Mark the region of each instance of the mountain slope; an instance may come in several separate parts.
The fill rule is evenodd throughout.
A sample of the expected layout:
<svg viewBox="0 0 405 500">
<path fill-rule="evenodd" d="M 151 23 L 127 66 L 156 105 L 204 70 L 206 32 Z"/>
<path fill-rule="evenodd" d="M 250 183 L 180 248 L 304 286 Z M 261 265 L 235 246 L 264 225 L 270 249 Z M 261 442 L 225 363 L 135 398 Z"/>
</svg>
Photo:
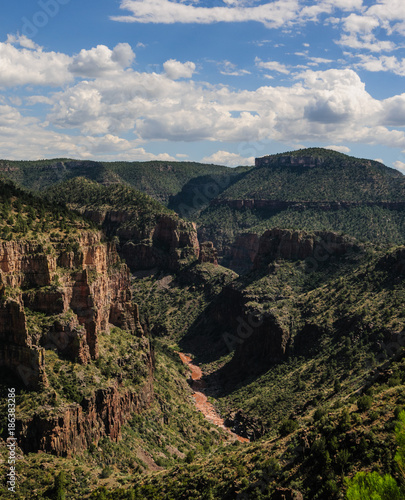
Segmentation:
<svg viewBox="0 0 405 500">
<path fill-rule="evenodd" d="M 241 166 L 238 170 L 222 166 L 190 162 L 165 162 L 161 161 L 141 162 L 101 162 L 66 159 L 53 159 L 55 160 L 19 161 L 0 160 L 0 175 L 14 181 L 28 189 L 39 191 L 54 184 L 77 177 L 83 177 L 107 185 L 117 183 L 129 185 L 159 201 L 167 205 L 171 197 L 177 196 L 173 203 L 173 209 L 182 201 L 181 192 L 184 186 L 194 179 L 194 184 L 204 192 L 208 180 L 213 176 L 215 183 L 215 178 L 233 176 L 249 169 Z M 219 181 L 215 185 L 222 185 Z M 223 189 L 229 185 L 225 183 Z"/>
<path fill-rule="evenodd" d="M 245 174 L 242 179 L 234 184 L 219 195 L 219 200 L 231 200 L 246 199 L 309 202 L 386 202 L 405 201 L 405 176 L 398 171 L 387 167 L 376 161 L 355 158 L 334 151 L 317 148 L 310 148 L 256 159 L 256 167 Z"/>
<path fill-rule="evenodd" d="M 405 177 L 399 172 L 375 161 L 359 159 L 318 147 L 255 159 L 256 166 L 225 190 L 200 213 L 197 219 L 201 238 L 213 241 L 227 266 L 232 258 L 232 246 L 240 233 L 260 233 L 271 227 L 325 231 L 339 231 L 365 241 L 372 241 L 384 244 L 399 244 L 405 242 Z"/>
</svg>

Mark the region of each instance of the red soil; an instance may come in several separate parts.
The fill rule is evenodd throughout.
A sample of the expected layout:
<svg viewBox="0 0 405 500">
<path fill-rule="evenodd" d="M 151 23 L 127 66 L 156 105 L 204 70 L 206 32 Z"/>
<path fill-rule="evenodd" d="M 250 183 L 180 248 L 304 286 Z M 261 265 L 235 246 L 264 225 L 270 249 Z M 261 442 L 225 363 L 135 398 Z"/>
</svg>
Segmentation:
<svg viewBox="0 0 405 500">
<path fill-rule="evenodd" d="M 226 430 L 240 442 L 249 442 L 249 439 L 237 435 L 224 425 L 224 421 L 220 415 L 216 411 L 212 404 L 208 402 L 207 397 L 204 392 L 205 384 L 202 378 L 202 372 L 200 368 L 192 363 L 192 359 L 183 353 L 179 353 L 180 358 L 184 364 L 188 366 L 191 371 L 191 376 L 193 381 L 192 386 L 194 393 L 193 395 L 197 409 L 203 413 L 206 418 L 214 424 Z"/>
</svg>

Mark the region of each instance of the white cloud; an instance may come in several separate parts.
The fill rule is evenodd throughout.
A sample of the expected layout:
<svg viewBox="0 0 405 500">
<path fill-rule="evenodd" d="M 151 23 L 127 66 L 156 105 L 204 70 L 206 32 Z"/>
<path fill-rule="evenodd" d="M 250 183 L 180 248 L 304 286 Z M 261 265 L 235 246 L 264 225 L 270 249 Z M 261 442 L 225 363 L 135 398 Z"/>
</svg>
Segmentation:
<svg viewBox="0 0 405 500">
<path fill-rule="evenodd" d="M 393 163 L 393 167 L 400 171 L 404 174 L 405 174 L 405 163 L 401 161 L 398 160 Z"/>
<path fill-rule="evenodd" d="M 35 85 L 60 86 L 72 80 L 72 76 L 69 72 L 67 68 L 72 58 L 64 54 L 53 52 L 43 52 L 41 48 L 34 44 L 29 48 L 25 48 L 28 44 L 25 39 L 24 48 L 17 48 L 11 43 L 0 43 L 0 86 L 18 86 L 30 84 Z M 9 40 L 15 40 L 12 36 Z"/>
<path fill-rule="evenodd" d="M 45 75 L 50 76 L 46 84 L 61 85 L 60 91 L 41 93 L 28 88 L 23 100 L 0 99 L 0 146 L 3 157 L 20 158 L 56 156 L 82 157 L 153 158 L 143 147 L 146 140 L 231 142 L 242 143 L 271 140 L 293 145 L 307 142 L 331 144 L 363 143 L 405 148 L 405 95 L 399 95 L 383 100 L 374 99 L 365 89 L 365 84 L 353 70 L 303 71 L 285 85 L 268 84 L 253 90 L 237 90 L 221 85 L 217 86 L 191 79 L 195 70 L 195 64 L 190 62 L 182 63 L 173 59 L 165 62 L 163 73 L 142 73 L 126 67 L 133 59 L 132 49 L 124 43 L 111 50 L 100 46 L 71 57 L 37 48 L 16 47 L 10 44 L 0 44 L 0 61 L 4 69 L 0 74 L 0 82 L 11 78 L 10 68 L 20 63 L 21 83 L 45 82 Z M 222 162 L 242 164 L 244 157 L 221 150 L 216 153 L 215 162 Z M 276 61 L 263 61 L 259 59 L 255 61 L 260 69 L 277 71 L 285 74 L 290 70 Z M 378 62 L 393 71 L 400 71 L 403 61 L 379 58 Z M 39 105 L 48 112 L 46 118 L 34 119 L 28 115 L 36 110 L 27 106 Z M 89 75 L 85 81 L 67 70 L 75 64 L 75 71 Z M 60 75 L 53 74 L 55 61 L 59 62 Z M 359 62 L 365 64 L 378 63 L 370 57 Z M 2 51 L 9 55 L 8 62 L 1 58 Z M 224 67 L 232 69 L 232 62 Z"/>
<path fill-rule="evenodd" d="M 348 153 L 351 151 L 348 147 L 340 145 L 330 145 L 325 147 L 327 148 L 325 149 L 330 149 L 338 152 L 347 154 Z"/>
<path fill-rule="evenodd" d="M 358 54 L 359 61 L 355 66 L 371 72 L 391 72 L 401 76 L 405 76 L 405 58 L 400 60 L 393 56 L 381 56 L 377 57 L 369 55 Z"/>
<path fill-rule="evenodd" d="M 343 34 L 339 40 L 336 43 L 340 45 L 349 47 L 353 49 L 360 50 L 367 50 L 373 52 L 389 52 L 394 50 L 396 46 L 393 42 L 385 40 L 379 40 L 372 34 L 359 35 L 354 33 L 348 34 Z"/>
<path fill-rule="evenodd" d="M 182 63 L 174 59 L 169 59 L 171 60 L 166 61 L 163 65 L 164 70 L 168 78 L 172 80 L 177 80 L 181 78 L 191 78 L 195 71 L 196 67 L 195 63 L 189 61 Z"/>
<path fill-rule="evenodd" d="M 404 94 L 389 98 L 383 101 L 383 110 L 381 116 L 381 123 L 388 126 L 397 126 L 401 127 L 405 126 L 405 94 Z"/>
<path fill-rule="evenodd" d="M 265 62 L 260 59 L 260 58 L 256 57 L 255 59 L 255 63 L 257 67 L 271 71 L 274 71 L 285 74 L 289 74 L 290 72 L 285 65 L 276 61 L 269 61 Z"/>
<path fill-rule="evenodd" d="M 126 16 L 112 16 L 112 20 L 123 22 L 154 23 L 170 24 L 175 23 L 186 23 L 209 24 L 219 22 L 240 22 L 255 21 L 260 22 L 271 28 L 279 27 L 294 19 L 299 7 L 298 0 L 278 0 L 253 7 L 247 7 L 239 6 L 239 2 L 232 2 L 223 7 L 204 7 L 167 0 L 121 0 L 121 8 L 132 13 Z"/>
<path fill-rule="evenodd" d="M 255 161 L 255 157 L 246 158 L 241 156 L 241 155 L 220 150 L 213 154 L 202 159 L 201 162 L 206 163 L 219 165 L 223 165 L 232 167 L 241 166 L 250 166 L 254 165 Z"/>
<path fill-rule="evenodd" d="M 380 25 L 378 19 L 372 16 L 362 15 L 358 15 L 353 13 L 346 17 L 343 21 L 343 26 L 345 30 L 351 33 L 370 33 Z"/>
<path fill-rule="evenodd" d="M 18 45 L 25 48 L 30 49 L 36 50 L 39 49 L 43 49 L 40 46 L 26 36 L 24 35 L 16 35 L 8 34 L 6 43 L 14 45 Z"/>
<path fill-rule="evenodd" d="M 102 76 L 108 73 L 114 73 L 130 66 L 135 58 L 135 54 L 129 44 L 125 43 L 120 43 L 112 50 L 102 44 L 89 50 L 84 49 L 77 55 L 73 59 L 68 68 L 70 72 L 77 76 L 93 78 Z"/>
<path fill-rule="evenodd" d="M 87 82 L 82 82 L 54 95 L 53 107 L 47 118 L 52 125 L 65 129 L 80 129 L 84 135 L 118 135 L 123 132 L 133 131 L 140 140 L 201 141 L 226 141 L 241 142 L 262 140 L 266 138 L 283 142 L 328 141 L 333 144 L 349 142 L 382 143 L 386 145 L 401 146 L 405 138 L 403 130 L 388 130 L 394 122 L 402 126 L 402 115 L 393 111 L 401 108 L 388 100 L 382 101 L 374 99 L 366 92 L 364 83 L 353 70 L 338 70 L 316 71 L 308 70 L 296 77 L 296 83 L 291 86 L 264 86 L 252 91 L 233 91 L 223 86 L 214 87 L 189 80 L 170 81 L 165 74 L 125 72 L 119 76 Z"/>
<path fill-rule="evenodd" d="M 221 74 L 228 76 L 244 76 L 250 74 L 251 74 L 251 72 L 247 70 L 243 69 L 238 69 L 236 65 L 229 61 L 226 60 L 219 63 L 219 66 L 223 68 L 220 71 Z"/>
</svg>

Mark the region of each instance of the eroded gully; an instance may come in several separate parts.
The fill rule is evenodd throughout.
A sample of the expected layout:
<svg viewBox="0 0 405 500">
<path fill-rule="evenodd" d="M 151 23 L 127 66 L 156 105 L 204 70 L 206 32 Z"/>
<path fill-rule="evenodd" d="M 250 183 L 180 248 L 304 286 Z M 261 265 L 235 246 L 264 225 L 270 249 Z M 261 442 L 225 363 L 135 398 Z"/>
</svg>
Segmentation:
<svg viewBox="0 0 405 500">
<path fill-rule="evenodd" d="M 203 413 L 203 414 L 209 421 L 225 430 L 229 433 L 236 439 L 241 442 L 249 442 L 249 439 L 238 435 L 225 426 L 223 418 L 219 415 L 212 404 L 208 400 L 204 392 L 205 384 L 202 378 L 202 372 L 200 368 L 192 363 L 192 359 L 184 353 L 178 353 L 182 362 L 189 367 L 191 371 L 193 395 L 195 402 L 196 408 Z"/>
</svg>

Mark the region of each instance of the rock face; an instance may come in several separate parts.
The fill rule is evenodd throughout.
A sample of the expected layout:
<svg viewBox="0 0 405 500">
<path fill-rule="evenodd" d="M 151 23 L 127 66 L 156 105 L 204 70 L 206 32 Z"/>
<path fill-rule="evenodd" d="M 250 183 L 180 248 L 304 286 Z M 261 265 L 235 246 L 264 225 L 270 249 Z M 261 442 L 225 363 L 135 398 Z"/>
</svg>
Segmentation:
<svg viewBox="0 0 405 500">
<path fill-rule="evenodd" d="M 37 388 L 47 384 L 44 367 L 44 348 L 52 348 L 62 355 L 82 363 L 98 357 L 98 334 L 102 331 L 108 331 L 110 323 L 141 335 L 135 324 L 135 310 L 131 300 L 129 269 L 121 263 L 113 244 L 101 243 L 101 233 L 85 232 L 79 237 L 74 250 L 67 250 L 58 244 L 46 249 L 37 243 L 0 241 L 0 364 L 16 372 L 28 388 Z M 51 324 L 44 328 L 28 328 L 28 321 L 38 313 L 43 313 L 54 318 Z"/>
<path fill-rule="evenodd" d="M 320 262 L 327 260 L 331 256 L 340 256 L 359 247 L 353 240 L 333 232 L 315 231 L 312 233 L 275 228 L 266 231 L 260 238 L 257 253 L 253 262 L 253 268 L 257 269 L 267 262 L 273 261 L 278 259 L 297 260 L 313 260 Z"/>
<path fill-rule="evenodd" d="M 155 226 L 150 228 L 134 226 L 130 223 L 136 218 L 135 213 L 114 211 L 87 211 L 83 215 L 102 225 L 107 236 L 117 236 L 119 240 L 118 252 L 133 272 L 140 270 L 151 269 L 155 267 L 177 271 L 182 263 L 198 259 L 200 251 L 195 224 L 178 218 L 174 215 L 159 214 Z"/>
<path fill-rule="evenodd" d="M 238 235 L 225 258 L 230 268 L 236 270 L 260 269 L 265 264 L 278 259 L 298 260 L 305 260 L 309 267 L 326 260 L 333 256 L 339 256 L 358 248 L 354 240 L 333 232 L 317 231 L 310 233 L 285 229 L 274 228 L 266 231 L 260 236 L 254 233 L 247 233 Z"/>
<path fill-rule="evenodd" d="M 226 259 L 230 268 L 236 270 L 251 269 L 259 249 L 259 242 L 260 238 L 258 234 L 254 233 L 245 233 L 237 236 L 230 249 L 228 254 L 226 255 Z"/>
<path fill-rule="evenodd" d="M 214 246 L 214 244 L 210 241 L 205 242 L 201 243 L 200 247 L 199 262 L 202 263 L 206 262 L 218 265 L 218 253 Z"/>
<path fill-rule="evenodd" d="M 321 157 L 313 156 L 300 156 L 302 157 L 288 155 L 282 156 L 274 156 L 270 155 L 255 159 L 255 167 L 264 167 L 270 165 L 285 165 L 305 167 L 315 167 L 320 165 L 324 163 L 325 159 Z"/>
<path fill-rule="evenodd" d="M 317 345 L 317 340 L 321 333 L 312 325 L 307 325 L 293 335 L 292 321 L 287 310 L 270 309 L 264 312 L 248 304 L 253 300 L 240 289 L 231 285 L 221 293 L 219 304 L 210 311 L 210 317 L 216 324 L 215 328 L 220 332 L 229 352 L 234 351 L 233 359 L 224 367 L 223 372 L 227 380 L 238 380 L 263 372 L 271 366 L 287 358 L 292 351 L 303 355 L 309 344 Z M 355 240 L 330 232 L 316 232 L 312 233 L 275 228 L 266 231 L 260 238 L 252 233 L 236 239 L 240 246 L 234 245 L 233 262 L 248 263 L 253 271 L 272 272 L 277 260 L 300 260 L 306 263 L 305 269 L 309 272 L 316 270 L 317 266 L 332 261 L 336 258 L 360 250 Z M 397 255 L 394 260 L 400 264 L 401 260 Z"/>
<path fill-rule="evenodd" d="M 57 395 L 54 402 L 50 396 L 49 405 L 40 408 L 31 416 L 16 421 L 16 435 L 20 446 L 24 452 L 35 452 L 40 450 L 63 456 L 68 456 L 84 450 L 92 443 L 96 445 L 101 437 L 107 436 L 116 442 L 120 437 L 122 425 L 129 419 L 132 413 L 140 411 L 151 403 L 153 396 L 153 356 L 139 320 L 138 306 L 131 301 L 129 268 L 122 263 L 113 243 L 103 243 L 101 233 L 88 231 L 82 233 L 71 249 L 66 247 L 63 242 L 51 243 L 45 248 L 39 243 L 0 241 L 0 365 L 16 374 L 28 389 L 35 390 L 48 389 L 45 361 L 45 350 L 50 349 L 57 352 L 59 356 L 84 364 L 98 358 L 98 340 L 100 332 L 108 332 L 111 324 L 131 332 L 136 337 L 142 351 L 147 375 L 136 392 L 122 385 L 122 377 L 111 378 L 109 387 L 97 390 L 82 402 L 55 407 Z"/>
<path fill-rule="evenodd" d="M 91 445 L 96 445 L 102 437 L 108 436 L 112 441 L 118 441 L 121 436 L 121 428 L 130 418 L 133 413 L 138 413 L 150 405 L 153 399 L 152 370 L 153 365 L 152 358 L 148 358 L 149 375 L 143 387 L 135 393 L 124 389 L 117 383 L 107 389 L 99 389 L 89 398 L 84 399 L 81 404 L 72 404 L 59 408 L 57 415 L 51 406 L 42 408 L 42 413 L 38 413 L 28 420 L 17 420 L 16 425 L 19 445 L 25 453 L 41 451 L 52 453 L 59 456 L 73 456 L 83 451 Z"/>
</svg>

